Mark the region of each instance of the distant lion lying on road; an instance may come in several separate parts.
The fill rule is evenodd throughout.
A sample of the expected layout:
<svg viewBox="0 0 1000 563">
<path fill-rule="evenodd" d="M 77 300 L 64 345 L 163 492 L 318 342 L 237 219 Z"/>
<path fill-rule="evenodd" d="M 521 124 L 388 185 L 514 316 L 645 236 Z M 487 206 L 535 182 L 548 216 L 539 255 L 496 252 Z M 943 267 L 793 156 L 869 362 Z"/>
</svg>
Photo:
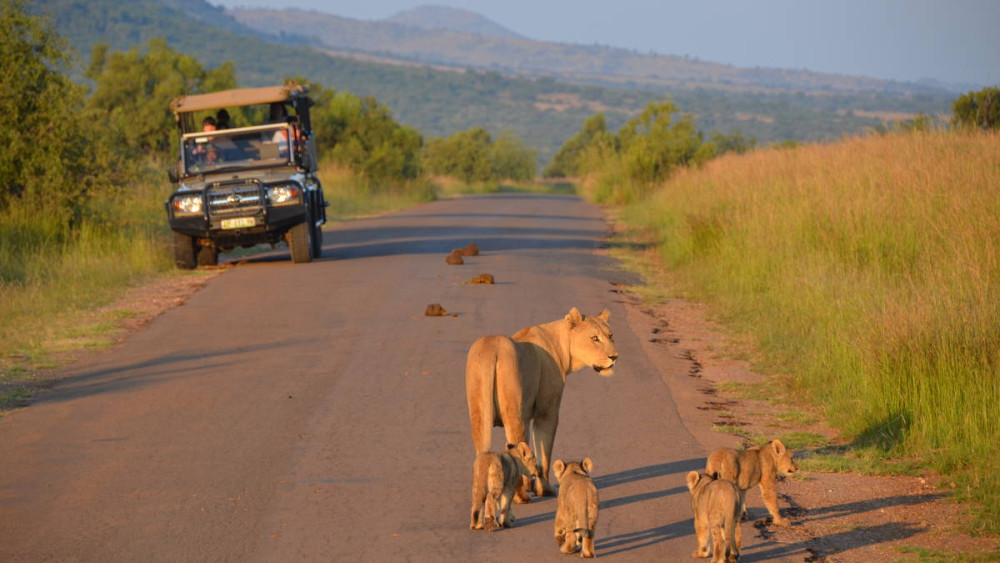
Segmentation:
<svg viewBox="0 0 1000 563">
<path fill-rule="evenodd" d="M 529 422 L 531 423 L 530 441 L 538 463 L 539 475 L 534 487 L 536 496 L 553 496 L 554 490 L 548 482 L 550 459 L 557 426 L 560 403 L 568 374 L 588 366 L 592 367 L 602 376 L 611 375 L 618 353 L 608 321 L 611 312 L 605 310 L 598 316 L 583 316 L 575 306 L 563 319 L 524 328 L 510 337 L 497 335 L 480 338 L 473 343 L 467 357 L 466 386 L 472 436 L 476 453 L 489 452 L 493 426 L 504 427 L 507 442 L 515 444 L 525 441 Z"/>
</svg>

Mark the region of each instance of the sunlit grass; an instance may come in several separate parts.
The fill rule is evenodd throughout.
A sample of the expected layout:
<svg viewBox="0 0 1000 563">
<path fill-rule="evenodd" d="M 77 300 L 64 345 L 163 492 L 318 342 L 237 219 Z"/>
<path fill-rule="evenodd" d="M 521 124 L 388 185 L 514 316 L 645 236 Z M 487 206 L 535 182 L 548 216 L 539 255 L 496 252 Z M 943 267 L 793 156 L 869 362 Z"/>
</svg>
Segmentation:
<svg viewBox="0 0 1000 563">
<path fill-rule="evenodd" d="M 788 374 L 787 389 L 826 407 L 826 415 L 847 435 L 888 455 L 918 456 L 935 469 L 955 477 L 959 496 L 983 500 L 981 524 L 987 529 L 1000 530 L 1000 469 L 994 453 L 1000 436 L 996 407 L 1000 402 L 1000 135 L 937 132 L 855 138 L 828 145 L 812 145 L 724 156 L 699 169 L 680 171 L 650 198 L 628 208 L 626 218 L 633 225 L 652 234 L 681 291 L 712 303 L 736 332 L 751 335 L 771 372 Z"/>
<path fill-rule="evenodd" d="M 323 186 L 325 199 L 330 204 L 327 208 L 328 219 L 332 221 L 367 216 L 401 210 L 417 204 L 432 201 L 436 198 L 433 184 L 425 179 L 390 185 L 375 184 L 360 177 L 351 170 L 329 162 L 324 162 L 317 173 Z"/>
<path fill-rule="evenodd" d="M 12 206 L 0 213 L 0 371 L 15 356 L 33 357 L 74 347 L 67 342 L 87 340 L 87 334 L 108 330 L 100 323 L 80 323 L 81 315 L 109 303 L 133 285 L 171 270 L 172 265 L 167 244 L 169 230 L 162 214 L 162 203 L 169 188 L 164 181 L 138 182 L 112 197 L 93 200 L 82 221 L 70 229 L 66 229 L 45 212 Z"/>
</svg>

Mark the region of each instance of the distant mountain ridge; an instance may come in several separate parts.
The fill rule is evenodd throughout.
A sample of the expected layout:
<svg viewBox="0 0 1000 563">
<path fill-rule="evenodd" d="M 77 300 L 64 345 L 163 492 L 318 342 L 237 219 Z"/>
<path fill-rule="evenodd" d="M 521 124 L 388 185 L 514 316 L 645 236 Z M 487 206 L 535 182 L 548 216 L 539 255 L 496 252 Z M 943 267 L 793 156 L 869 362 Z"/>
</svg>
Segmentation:
<svg viewBox="0 0 1000 563">
<path fill-rule="evenodd" d="M 383 20 L 390 23 L 432 30 L 447 30 L 473 34 L 513 38 L 522 38 L 520 35 L 475 12 L 443 6 L 427 5 L 403 11 Z"/>
<path fill-rule="evenodd" d="M 935 85 L 903 82 L 792 69 L 744 68 L 674 55 L 644 54 L 616 47 L 559 43 L 533 40 L 502 31 L 493 34 L 489 30 L 506 29 L 480 15 L 462 10 L 425 6 L 382 20 L 358 20 L 315 11 L 255 9 L 240 8 L 226 10 L 241 24 L 261 32 L 292 33 L 311 38 L 321 45 L 332 49 L 367 53 L 409 61 L 532 76 L 549 76 L 571 82 L 647 89 L 664 92 L 699 89 L 764 93 L 785 92 L 890 93 L 899 95 L 916 94 L 945 95 L 945 90 Z"/>
<path fill-rule="evenodd" d="M 597 112 L 604 113 L 609 130 L 615 131 L 650 102 L 671 98 L 681 112 L 693 114 L 697 127 L 707 135 L 737 131 L 764 144 L 786 140 L 811 141 L 834 139 L 883 126 L 887 120 L 907 119 L 919 113 L 945 116 L 953 96 L 931 95 L 913 96 L 890 92 L 840 93 L 818 90 L 815 95 L 805 95 L 800 91 L 737 87 L 654 89 L 620 77 L 608 85 L 580 84 L 525 72 L 506 72 L 503 68 L 473 69 L 452 64 L 439 66 L 393 53 L 375 54 L 357 49 L 333 49 L 308 38 L 305 28 L 273 26 L 265 30 L 253 30 L 203 0 L 35 0 L 27 6 L 30 12 L 50 14 L 50 23 L 81 55 L 73 78 L 80 81 L 94 43 L 107 43 L 112 50 L 145 49 L 151 38 L 163 37 L 171 48 L 192 56 L 209 68 L 232 62 L 241 86 L 259 86 L 280 83 L 288 77 L 300 77 L 337 91 L 372 97 L 387 105 L 400 123 L 416 128 L 427 136 L 444 136 L 481 126 L 495 135 L 512 134 L 538 150 L 540 164 L 545 164 L 566 140 L 576 134 L 585 120 Z M 387 43 L 400 36 L 431 41 L 434 34 L 447 34 L 480 45 L 509 38 L 427 29 L 387 22 L 369 22 L 342 19 L 345 30 Z M 284 12 L 269 12 L 277 22 Z"/>
</svg>

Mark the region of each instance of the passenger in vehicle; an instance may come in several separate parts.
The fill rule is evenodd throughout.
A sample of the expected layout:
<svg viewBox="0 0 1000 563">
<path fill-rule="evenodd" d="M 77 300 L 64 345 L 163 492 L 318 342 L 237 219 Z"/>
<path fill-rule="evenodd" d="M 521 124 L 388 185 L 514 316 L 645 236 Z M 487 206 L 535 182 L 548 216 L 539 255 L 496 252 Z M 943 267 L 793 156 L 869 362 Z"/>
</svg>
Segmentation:
<svg viewBox="0 0 1000 563">
<path fill-rule="evenodd" d="M 292 124 L 292 132 L 293 138 L 298 142 L 301 138 L 297 126 L 297 119 L 293 116 L 289 116 L 283 103 L 271 103 L 269 110 L 269 123 L 279 123 L 286 122 Z M 287 156 L 288 146 L 288 138 L 285 129 L 275 131 L 271 141 L 278 144 L 280 156 Z"/>
<path fill-rule="evenodd" d="M 218 153 L 212 142 L 211 137 L 199 138 L 195 147 L 192 152 L 196 157 L 207 162 L 214 162 L 218 157 Z M 217 131 L 217 121 L 211 116 L 206 116 L 202 122 L 202 128 L 204 132 Z"/>
<path fill-rule="evenodd" d="M 224 129 L 228 129 L 231 127 L 230 122 L 230 115 L 226 109 L 219 109 L 217 113 L 215 118 L 216 124 L 217 129 L 221 130 Z"/>
</svg>

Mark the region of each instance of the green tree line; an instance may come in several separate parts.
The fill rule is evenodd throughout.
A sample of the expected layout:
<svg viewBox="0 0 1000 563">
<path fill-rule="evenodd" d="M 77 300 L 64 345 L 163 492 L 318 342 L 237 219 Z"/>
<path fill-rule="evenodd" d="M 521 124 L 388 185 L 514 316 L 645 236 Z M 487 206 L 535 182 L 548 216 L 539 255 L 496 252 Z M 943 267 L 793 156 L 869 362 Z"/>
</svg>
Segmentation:
<svg viewBox="0 0 1000 563">
<path fill-rule="evenodd" d="M 107 44 L 95 45 L 84 74 L 90 87 L 71 81 L 72 65 L 65 42 L 44 18 L 29 15 L 24 0 L 15 0 L 0 7 L 0 195 L 0 212 L 14 207 L 38 210 L 58 219 L 56 230 L 65 233 L 78 226 L 96 202 L 136 180 L 141 171 L 138 163 L 166 168 L 177 151 L 177 128 L 168 103 L 176 96 L 238 87 L 235 68 L 231 62 L 208 69 L 194 57 L 171 49 L 162 38 L 153 38 L 143 50 L 112 51 Z M 311 82 L 318 149 L 322 157 L 350 169 L 374 186 L 411 181 L 426 173 L 453 174 L 466 182 L 529 178 L 534 175 L 534 153 L 515 138 L 506 135 L 494 140 L 480 128 L 426 142 L 420 131 L 398 124 L 387 105 L 371 96 L 361 97 Z M 473 157 L 475 164 L 460 160 Z"/>
</svg>

